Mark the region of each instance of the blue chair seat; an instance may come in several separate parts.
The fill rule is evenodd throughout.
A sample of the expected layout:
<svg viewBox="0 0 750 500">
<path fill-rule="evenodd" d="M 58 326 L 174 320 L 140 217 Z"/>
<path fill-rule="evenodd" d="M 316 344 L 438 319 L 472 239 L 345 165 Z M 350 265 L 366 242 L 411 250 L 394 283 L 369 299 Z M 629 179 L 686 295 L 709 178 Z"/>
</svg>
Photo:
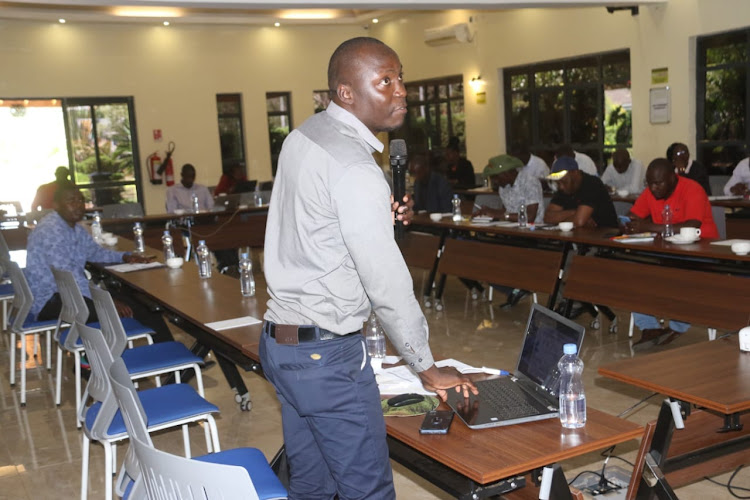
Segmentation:
<svg viewBox="0 0 750 500">
<path fill-rule="evenodd" d="M 36 320 L 30 312 L 21 327 L 25 330 L 41 328 L 49 328 L 51 329 L 55 327 L 57 323 L 57 319 L 49 320 Z"/>
<path fill-rule="evenodd" d="M 268 462 L 262 452 L 255 448 L 237 448 L 205 455 L 194 457 L 194 460 L 218 464 L 238 466 L 245 468 L 250 476 L 260 499 L 264 500 L 278 498 L 286 498 L 287 492 L 278 478 L 268 466 Z"/>
<path fill-rule="evenodd" d="M 202 359 L 191 352 L 184 344 L 174 341 L 158 343 L 151 345 L 139 346 L 132 349 L 127 349 L 121 354 L 130 375 L 134 374 L 153 371 L 177 365 L 192 363 L 203 363 Z"/>
<path fill-rule="evenodd" d="M 201 397 L 192 386 L 185 384 L 172 384 L 137 392 L 146 414 L 149 427 L 171 422 L 176 420 L 209 413 L 218 413 L 220 409 Z M 119 408 L 107 432 L 109 437 L 115 436 L 127 433 L 123 418 Z M 97 402 L 90 406 L 85 417 L 85 426 L 91 428 L 101 407 L 101 403 Z"/>
<path fill-rule="evenodd" d="M 128 337 L 142 336 L 146 334 L 153 333 L 152 329 L 147 327 L 134 318 L 121 318 L 121 321 Z M 65 341 L 69 333 L 69 328 L 60 331 L 60 344 L 65 344 Z M 101 329 L 101 326 L 99 322 L 87 323 L 87 326 L 97 329 Z M 79 337 L 76 342 L 76 347 L 83 347 L 83 343 Z"/>
<path fill-rule="evenodd" d="M 0 284 L 0 299 L 4 298 L 13 297 L 14 295 L 14 290 L 12 284 Z"/>
</svg>

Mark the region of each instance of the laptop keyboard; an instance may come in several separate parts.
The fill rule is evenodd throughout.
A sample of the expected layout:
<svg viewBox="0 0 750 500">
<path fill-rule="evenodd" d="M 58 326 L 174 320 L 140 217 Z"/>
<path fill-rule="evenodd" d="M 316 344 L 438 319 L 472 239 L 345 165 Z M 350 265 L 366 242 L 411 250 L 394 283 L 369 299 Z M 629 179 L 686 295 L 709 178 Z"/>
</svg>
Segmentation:
<svg viewBox="0 0 750 500">
<path fill-rule="evenodd" d="M 477 382 L 476 385 L 480 394 L 482 402 L 490 405 L 495 411 L 499 420 L 505 420 L 520 417 L 537 415 L 542 413 L 528 401 L 529 396 L 524 393 L 516 384 L 507 379 L 494 379 Z"/>
</svg>

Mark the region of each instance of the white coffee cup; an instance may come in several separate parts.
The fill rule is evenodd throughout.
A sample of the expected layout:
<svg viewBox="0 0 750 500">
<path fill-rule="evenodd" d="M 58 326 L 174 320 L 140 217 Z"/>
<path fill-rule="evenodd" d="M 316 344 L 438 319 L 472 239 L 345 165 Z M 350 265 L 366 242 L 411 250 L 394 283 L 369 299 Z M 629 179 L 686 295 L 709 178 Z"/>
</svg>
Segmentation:
<svg viewBox="0 0 750 500">
<path fill-rule="evenodd" d="M 440 213 L 431 213 L 429 216 L 431 220 L 437 222 L 441 220 L 442 218 L 442 214 Z"/>
<path fill-rule="evenodd" d="M 739 340 L 740 350 L 745 351 L 750 351 L 750 327 L 743 327 L 739 332 Z"/>
<path fill-rule="evenodd" d="M 565 232 L 572 231 L 574 227 L 574 223 L 572 222 L 560 222 L 558 225 L 559 229 Z"/>
<path fill-rule="evenodd" d="M 629 191 L 625 189 L 620 189 L 616 191 L 617 195 L 621 197 L 626 197 L 629 195 Z"/>
<path fill-rule="evenodd" d="M 679 233 L 681 238 L 685 240 L 696 240 L 700 237 L 701 233 L 701 229 L 693 227 L 682 227 Z"/>
<path fill-rule="evenodd" d="M 742 241 L 731 244 L 731 249 L 734 253 L 738 254 L 743 255 L 750 253 L 750 242 L 745 241 Z"/>
<path fill-rule="evenodd" d="M 166 265 L 171 268 L 174 269 L 180 268 L 183 264 L 184 262 L 183 258 L 179 257 L 174 257 L 166 260 Z"/>
</svg>

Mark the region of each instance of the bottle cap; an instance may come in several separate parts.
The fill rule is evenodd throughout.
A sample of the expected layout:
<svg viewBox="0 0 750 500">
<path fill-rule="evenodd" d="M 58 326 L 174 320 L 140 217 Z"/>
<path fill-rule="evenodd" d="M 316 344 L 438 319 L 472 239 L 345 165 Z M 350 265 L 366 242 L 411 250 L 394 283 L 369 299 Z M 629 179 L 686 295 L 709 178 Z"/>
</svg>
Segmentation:
<svg viewBox="0 0 750 500">
<path fill-rule="evenodd" d="M 241 259 L 248 259 L 249 257 L 247 253 L 242 253 L 241 255 Z"/>
<path fill-rule="evenodd" d="M 205 240 L 199 240 L 199 245 L 205 245 Z"/>
<path fill-rule="evenodd" d="M 164 230 L 164 235 L 166 236 L 170 235 L 171 237 L 170 231 L 168 230 Z"/>
<path fill-rule="evenodd" d="M 563 348 L 563 351 L 565 355 L 573 354 L 577 354 L 577 345 L 575 344 L 569 343 L 571 344 L 565 344 Z"/>
</svg>

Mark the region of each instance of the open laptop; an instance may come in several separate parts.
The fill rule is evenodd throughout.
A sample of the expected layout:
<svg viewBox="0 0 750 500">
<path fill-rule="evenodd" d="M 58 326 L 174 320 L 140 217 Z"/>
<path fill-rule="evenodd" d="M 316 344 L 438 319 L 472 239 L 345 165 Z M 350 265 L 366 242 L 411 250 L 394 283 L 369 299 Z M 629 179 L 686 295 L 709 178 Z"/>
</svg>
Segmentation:
<svg viewBox="0 0 750 500">
<path fill-rule="evenodd" d="M 529 317 L 523 342 L 515 372 L 509 376 L 490 379 L 477 382 L 478 395 L 470 394 L 469 400 L 454 391 L 449 391 L 447 402 L 459 417 L 472 429 L 477 429 L 509 425 L 558 417 L 558 389 L 555 382 L 559 384 L 557 364 L 563 354 L 563 344 L 574 343 L 580 349 L 585 331 L 584 327 L 538 304 L 534 304 Z"/>
</svg>

